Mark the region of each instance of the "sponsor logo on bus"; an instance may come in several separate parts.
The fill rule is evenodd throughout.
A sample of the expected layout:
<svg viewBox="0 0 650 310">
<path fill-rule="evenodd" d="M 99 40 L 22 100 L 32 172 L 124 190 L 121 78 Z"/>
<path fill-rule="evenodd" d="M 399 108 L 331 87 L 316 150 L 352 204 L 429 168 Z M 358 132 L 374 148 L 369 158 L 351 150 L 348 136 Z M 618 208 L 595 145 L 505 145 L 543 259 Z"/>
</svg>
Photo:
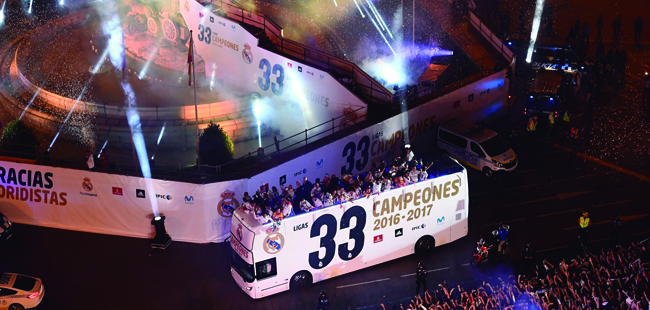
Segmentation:
<svg viewBox="0 0 650 310">
<path fill-rule="evenodd" d="M 374 236 L 374 243 L 378 243 L 383 241 L 383 234 L 379 234 L 381 235 Z"/>
<path fill-rule="evenodd" d="M 440 225 L 444 224 L 445 220 L 445 219 L 444 215 L 443 217 L 437 219 L 437 224 Z"/>
<path fill-rule="evenodd" d="M 222 200 L 219 201 L 218 206 L 218 213 L 223 217 L 227 217 L 227 218 L 231 217 L 235 209 L 239 207 L 239 202 L 234 198 L 235 192 L 229 190 L 225 190 L 221 195 Z"/>
<path fill-rule="evenodd" d="M 272 255 L 278 253 L 283 248 L 284 244 L 284 239 L 283 235 L 277 232 L 273 232 L 273 233 L 268 234 L 264 241 L 263 246 L 264 251 L 267 253 Z"/>
<path fill-rule="evenodd" d="M 294 226 L 294 231 L 297 231 L 308 228 L 308 223 L 304 223 L 299 225 Z"/>
<path fill-rule="evenodd" d="M 403 236 L 403 228 L 399 228 L 395 230 L 395 237 L 399 237 Z"/>
<path fill-rule="evenodd" d="M 412 228 L 412 231 L 416 230 L 423 229 L 426 227 L 426 224 L 421 224 L 423 225 L 419 225 Z"/>
</svg>

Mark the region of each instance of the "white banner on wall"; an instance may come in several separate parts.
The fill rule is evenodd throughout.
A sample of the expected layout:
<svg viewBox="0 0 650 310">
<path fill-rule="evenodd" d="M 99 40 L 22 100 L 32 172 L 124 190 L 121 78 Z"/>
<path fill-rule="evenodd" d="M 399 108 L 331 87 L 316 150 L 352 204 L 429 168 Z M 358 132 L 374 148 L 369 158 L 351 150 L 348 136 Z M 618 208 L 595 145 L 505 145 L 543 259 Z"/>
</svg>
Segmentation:
<svg viewBox="0 0 650 310">
<path fill-rule="evenodd" d="M 205 62 L 205 70 L 206 78 L 211 81 L 222 81 L 222 86 L 218 91 L 226 91 L 241 95 L 259 93 L 261 97 L 269 101 L 270 109 L 287 108 L 291 115 L 284 115 L 287 122 L 275 124 L 283 134 L 293 134 L 297 131 L 284 132 L 283 127 L 300 125 L 300 130 L 312 127 L 342 115 L 345 108 L 357 109 L 367 105 L 343 86 L 328 73 L 297 62 L 259 47 L 258 40 L 238 23 L 216 15 L 194 0 L 181 0 L 182 5 L 181 13 L 189 29 L 193 30 L 196 52 Z M 305 120 L 300 124 L 294 124 L 296 119 Z"/>
<path fill-rule="evenodd" d="M 151 199 L 157 204 L 159 212 L 167 216 L 166 225 L 169 234 L 176 240 L 199 243 L 223 241 L 229 234 L 232 209 L 239 204 L 246 182 L 242 180 L 205 185 L 200 185 L 107 174 L 84 171 L 14 163 L 0 162 L 0 210 L 14 222 L 97 233 L 147 238 L 152 237 L 153 229 L 150 223 L 153 213 Z M 147 190 L 146 182 L 152 182 L 154 193 Z"/>
<path fill-rule="evenodd" d="M 433 146 L 433 130 L 435 126 L 455 117 L 461 117 L 474 121 L 484 120 L 488 121 L 497 117 L 507 99 L 508 93 L 508 81 L 505 77 L 505 70 L 435 99 L 427 103 L 327 145 L 255 176 L 249 182 L 248 190 L 252 193 L 267 182 L 271 186 L 277 186 L 282 183 L 286 186 L 292 185 L 306 177 L 313 182 L 317 178 L 323 178 L 325 173 L 338 175 L 362 173 L 368 171 L 373 163 L 399 156 L 405 139 L 412 143 L 416 152 L 430 150 Z"/>
</svg>

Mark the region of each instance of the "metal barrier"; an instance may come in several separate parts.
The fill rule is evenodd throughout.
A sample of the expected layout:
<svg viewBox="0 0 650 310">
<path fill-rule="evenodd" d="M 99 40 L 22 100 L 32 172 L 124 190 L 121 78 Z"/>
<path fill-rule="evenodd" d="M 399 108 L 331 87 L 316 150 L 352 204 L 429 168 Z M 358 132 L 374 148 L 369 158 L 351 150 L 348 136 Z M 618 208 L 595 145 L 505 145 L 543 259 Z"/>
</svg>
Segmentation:
<svg viewBox="0 0 650 310">
<path fill-rule="evenodd" d="M 254 33 L 255 36 L 262 36 L 262 31 L 268 40 L 259 39 L 259 46 L 274 52 L 279 52 L 296 59 L 302 60 L 307 64 L 312 65 L 327 72 L 337 79 L 343 76 L 351 78 L 355 81 L 357 89 L 353 92 L 368 104 L 380 104 L 387 108 L 392 108 L 392 94 L 382 85 L 377 82 L 365 72 L 352 62 L 340 59 L 283 37 L 283 29 L 274 22 L 265 16 L 250 12 L 231 4 L 221 1 L 215 5 L 220 5 L 224 14 L 229 18 L 260 29 L 260 33 Z"/>
</svg>

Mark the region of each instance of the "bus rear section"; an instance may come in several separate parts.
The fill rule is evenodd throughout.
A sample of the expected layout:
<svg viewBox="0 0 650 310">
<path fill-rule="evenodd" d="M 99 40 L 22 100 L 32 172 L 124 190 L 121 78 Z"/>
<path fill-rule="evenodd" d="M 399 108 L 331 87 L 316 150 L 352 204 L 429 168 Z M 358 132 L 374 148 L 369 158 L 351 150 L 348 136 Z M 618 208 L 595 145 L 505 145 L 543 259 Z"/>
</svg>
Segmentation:
<svg viewBox="0 0 650 310">
<path fill-rule="evenodd" d="M 466 170 L 454 160 L 444 155 L 439 154 L 429 158 L 429 179 L 352 201 L 285 218 L 281 222 L 261 224 L 255 220 L 252 214 L 241 207 L 234 212 L 231 233 L 231 243 L 235 257 L 232 265 L 234 281 L 252 298 L 260 298 L 341 275 L 451 242 L 467 235 L 468 223 L 468 188 Z"/>
</svg>

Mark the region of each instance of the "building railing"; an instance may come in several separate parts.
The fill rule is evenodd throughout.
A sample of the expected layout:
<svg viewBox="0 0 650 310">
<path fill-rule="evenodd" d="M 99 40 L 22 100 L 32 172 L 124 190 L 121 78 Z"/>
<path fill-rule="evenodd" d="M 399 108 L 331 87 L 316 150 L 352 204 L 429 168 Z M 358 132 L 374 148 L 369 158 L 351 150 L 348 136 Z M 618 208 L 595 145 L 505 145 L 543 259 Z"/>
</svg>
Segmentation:
<svg viewBox="0 0 650 310">
<path fill-rule="evenodd" d="M 356 84 L 356 90 L 353 92 L 360 97 L 368 104 L 378 104 L 390 109 L 392 105 L 392 93 L 356 65 L 356 64 L 327 54 L 283 37 L 283 29 L 269 18 L 259 14 L 247 11 L 237 6 L 222 1 L 218 2 L 214 1 L 215 5 L 221 6 L 223 13 L 229 18 L 250 25 L 263 31 L 269 42 L 260 39 L 259 46 L 264 48 L 282 53 L 296 59 L 303 61 L 307 64 L 312 65 L 329 73 L 335 78 L 344 77 L 352 78 Z"/>
<path fill-rule="evenodd" d="M 511 61 L 514 57 L 513 52 L 509 50 L 502 40 L 492 33 L 488 27 L 471 11 L 469 11 L 470 24 L 476 28 L 483 36 L 495 49 L 501 53 L 501 54 L 506 60 Z"/>
<path fill-rule="evenodd" d="M 250 166 L 268 160 L 281 152 L 285 152 L 290 151 L 317 141 L 325 137 L 355 124 L 361 123 L 367 119 L 366 107 L 362 107 L 355 110 L 349 111 L 343 115 L 317 125 L 280 140 L 276 140 L 275 143 L 259 148 L 256 153 L 249 152 L 248 154 L 229 162 L 216 167 L 218 173 L 224 170 L 229 169 L 234 165 L 245 161 Z"/>
<path fill-rule="evenodd" d="M 5 142 L 0 139 L 0 158 L 8 158 L 23 159 L 31 161 L 35 161 L 38 159 L 38 155 L 39 145 L 34 145 L 15 143 Z"/>
</svg>

